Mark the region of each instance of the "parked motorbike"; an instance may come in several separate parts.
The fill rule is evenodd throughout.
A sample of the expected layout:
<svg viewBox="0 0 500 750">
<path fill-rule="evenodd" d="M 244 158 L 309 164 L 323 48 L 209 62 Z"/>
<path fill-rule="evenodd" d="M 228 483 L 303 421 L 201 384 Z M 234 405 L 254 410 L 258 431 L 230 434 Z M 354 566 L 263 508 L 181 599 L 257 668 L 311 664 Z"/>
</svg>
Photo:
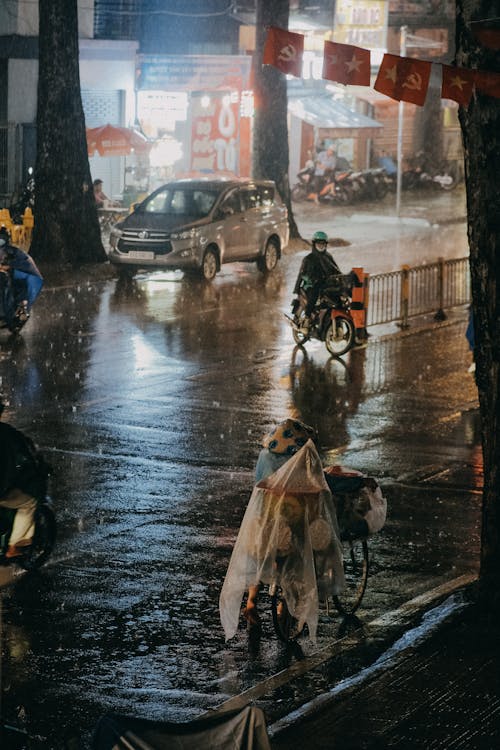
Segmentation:
<svg viewBox="0 0 500 750">
<path fill-rule="evenodd" d="M 35 523 L 35 531 L 32 544 L 22 555 L 14 558 L 5 558 L 15 516 L 14 510 L 0 506 L 0 565 L 15 564 L 27 570 L 35 570 L 42 566 L 51 554 L 56 540 L 57 526 L 51 498 L 48 493 L 48 478 L 52 470 L 40 457 L 40 474 L 42 478 L 39 495 L 35 498 L 37 503 L 34 519 Z"/>
<path fill-rule="evenodd" d="M 292 334 L 295 342 L 301 346 L 311 339 L 316 339 L 324 342 L 329 353 L 335 356 L 340 356 L 348 352 L 355 345 L 355 327 L 350 311 L 350 301 L 349 290 L 350 278 L 336 276 L 331 278 L 320 295 L 310 319 L 308 326 L 304 325 L 305 309 L 308 300 L 302 291 L 292 305 L 292 316 L 285 315 L 292 328 Z"/>
<path fill-rule="evenodd" d="M 438 188 L 449 191 L 455 188 L 458 182 L 457 176 L 455 172 L 446 161 L 434 166 L 420 151 L 413 158 L 408 161 L 408 167 L 403 171 L 402 180 L 403 188 L 411 189 L 420 188 Z"/>
<path fill-rule="evenodd" d="M 311 191 L 311 184 L 314 173 L 314 162 L 309 162 L 306 167 L 298 172 L 297 177 L 297 181 L 291 189 L 291 196 L 292 200 L 297 202 L 306 200 Z"/>
<path fill-rule="evenodd" d="M 339 204 L 348 204 L 352 202 L 353 198 L 353 190 L 350 179 L 351 171 L 349 170 L 340 171 L 336 170 L 329 173 L 325 176 L 324 183 L 319 193 L 319 201 L 324 203 L 333 202 Z"/>
</svg>

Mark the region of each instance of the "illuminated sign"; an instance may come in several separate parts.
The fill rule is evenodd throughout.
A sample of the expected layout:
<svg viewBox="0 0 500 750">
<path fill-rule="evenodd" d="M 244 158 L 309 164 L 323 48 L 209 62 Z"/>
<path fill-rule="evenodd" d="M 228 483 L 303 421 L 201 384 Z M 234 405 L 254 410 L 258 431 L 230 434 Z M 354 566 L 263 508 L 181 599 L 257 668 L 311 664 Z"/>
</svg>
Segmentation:
<svg viewBox="0 0 500 750">
<path fill-rule="evenodd" d="M 161 55 L 140 55 L 137 84 L 138 90 L 191 91 L 209 90 L 226 88 L 239 91 L 248 88 L 251 60 L 250 56 L 210 55 L 175 56 Z"/>
<path fill-rule="evenodd" d="M 379 49 L 387 47 L 388 0 L 337 0 L 335 14 L 333 38 L 335 42 L 354 45 L 369 49 Z"/>
</svg>

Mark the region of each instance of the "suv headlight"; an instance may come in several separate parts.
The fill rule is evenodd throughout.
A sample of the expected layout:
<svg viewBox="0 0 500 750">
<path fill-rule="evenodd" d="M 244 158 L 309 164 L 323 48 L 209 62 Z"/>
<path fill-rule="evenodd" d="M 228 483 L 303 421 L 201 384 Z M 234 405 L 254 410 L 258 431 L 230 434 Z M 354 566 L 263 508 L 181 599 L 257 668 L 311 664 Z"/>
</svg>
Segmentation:
<svg viewBox="0 0 500 750">
<path fill-rule="evenodd" d="M 118 244 L 118 242 L 121 237 L 123 233 L 120 229 L 113 227 L 111 230 L 109 239 L 109 243 L 111 248 L 116 249 Z"/>
<path fill-rule="evenodd" d="M 171 233 L 170 238 L 172 240 L 180 240 L 197 239 L 199 236 L 199 229 L 194 228 L 184 231 Z"/>
</svg>

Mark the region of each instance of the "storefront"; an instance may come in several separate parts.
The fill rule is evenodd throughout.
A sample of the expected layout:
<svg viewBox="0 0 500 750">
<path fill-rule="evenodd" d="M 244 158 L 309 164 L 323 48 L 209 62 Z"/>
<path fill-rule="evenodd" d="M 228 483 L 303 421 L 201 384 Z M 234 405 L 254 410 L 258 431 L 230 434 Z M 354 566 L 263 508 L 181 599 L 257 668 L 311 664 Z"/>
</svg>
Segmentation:
<svg viewBox="0 0 500 750">
<path fill-rule="evenodd" d="M 354 169 L 363 169 L 369 167 L 373 139 L 382 128 L 381 124 L 372 118 L 350 109 L 343 103 L 335 99 L 323 83 L 313 87 L 302 86 L 289 81 L 288 100 L 290 159 L 290 169 L 289 176 L 291 183 L 295 182 L 298 171 L 305 166 L 308 159 L 324 145 L 334 145 L 338 156 L 347 160 Z"/>
<path fill-rule="evenodd" d="M 155 141 L 150 158 L 150 190 L 175 176 L 186 174 L 226 173 L 243 176 L 250 175 L 251 155 L 251 119 L 253 112 L 252 96 L 248 89 L 251 59 L 246 56 L 183 56 L 141 55 L 139 59 L 137 83 L 137 119 L 144 133 Z"/>
</svg>

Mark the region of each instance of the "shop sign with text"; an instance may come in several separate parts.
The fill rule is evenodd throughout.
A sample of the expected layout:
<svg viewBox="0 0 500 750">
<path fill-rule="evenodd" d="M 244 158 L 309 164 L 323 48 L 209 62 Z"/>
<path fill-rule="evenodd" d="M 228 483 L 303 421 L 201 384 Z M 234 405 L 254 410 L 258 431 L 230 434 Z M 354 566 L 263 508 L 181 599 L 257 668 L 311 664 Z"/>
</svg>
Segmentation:
<svg viewBox="0 0 500 750">
<path fill-rule="evenodd" d="M 370 49 L 381 49 L 387 47 L 388 0 L 337 0 L 335 12 L 334 35 L 334 41 L 338 43 L 353 45 Z"/>
<path fill-rule="evenodd" d="M 239 121 L 239 97 L 222 95 L 193 96 L 191 102 L 192 139 L 191 144 L 191 170 L 196 171 L 228 171 L 238 174 L 238 155 L 239 145 L 238 141 Z"/>
</svg>

